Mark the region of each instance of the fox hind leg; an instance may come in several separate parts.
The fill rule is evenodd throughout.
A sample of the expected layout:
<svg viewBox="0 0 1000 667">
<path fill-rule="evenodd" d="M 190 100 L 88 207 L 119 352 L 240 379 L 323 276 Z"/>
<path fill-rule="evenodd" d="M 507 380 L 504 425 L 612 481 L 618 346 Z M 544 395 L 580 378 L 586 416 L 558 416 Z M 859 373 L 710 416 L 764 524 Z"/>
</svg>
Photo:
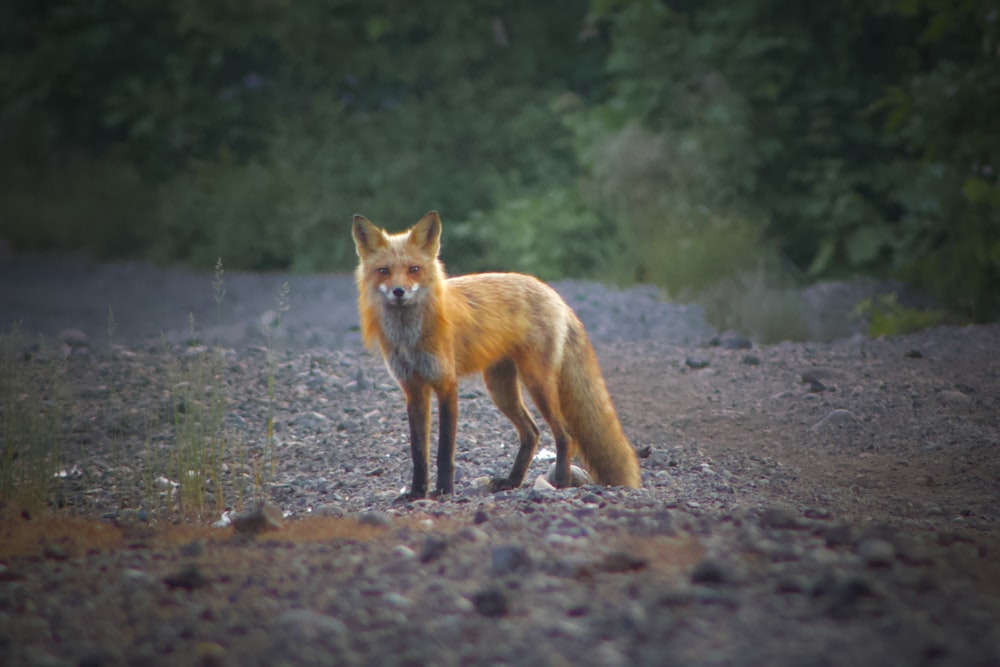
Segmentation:
<svg viewBox="0 0 1000 667">
<path fill-rule="evenodd" d="M 572 440 L 561 409 L 556 378 L 553 374 L 535 376 L 522 374 L 525 385 L 529 392 L 535 405 L 551 429 L 556 447 L 556 461 L 555 466 L 554 485 L 559 488 L 565 488 L 571 486 L 571 471 L 570 464 L 572 448 Z"/>
<path fill-rule="evenodd" d="M 483 375 L 486 386 L 494 402 L 501 411 L 513 424 L 518 433 L 520 445 L 512 468 L 507 478 L 495 478 L 491 481 L 490 490 L 495 492 L 519 487 L 523 481 L 529 466 L 535 454 L 540 433 L 538 426 L 524 405 L 518 381 L 518 369 L 511 359 L 505 359 L 486 369 Z"/>
</svg>

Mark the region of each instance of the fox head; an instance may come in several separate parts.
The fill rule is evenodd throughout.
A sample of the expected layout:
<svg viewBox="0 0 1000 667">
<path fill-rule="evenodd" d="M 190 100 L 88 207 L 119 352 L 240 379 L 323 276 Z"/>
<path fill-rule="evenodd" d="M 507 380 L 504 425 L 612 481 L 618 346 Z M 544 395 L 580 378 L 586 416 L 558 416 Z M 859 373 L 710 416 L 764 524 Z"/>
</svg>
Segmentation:
<svg viewBox="0 0 1000 667">
<path fill-rule="evenodd" d="M 391 234 L 380 228 L 363 216 L 355 214 L 352 229 L 357 253 L 360 260 L 356 275 L 359 292 L 369 291 L 375 293 L 384 304 L 391 307 L 402 307 L 417 304 L 424 300 L 428 291 L 441 281 L 442 268 L 437 258 L 440 248 L 441 222 L 437 211 L 430 211 L 406 232 Z"/>
</svg>

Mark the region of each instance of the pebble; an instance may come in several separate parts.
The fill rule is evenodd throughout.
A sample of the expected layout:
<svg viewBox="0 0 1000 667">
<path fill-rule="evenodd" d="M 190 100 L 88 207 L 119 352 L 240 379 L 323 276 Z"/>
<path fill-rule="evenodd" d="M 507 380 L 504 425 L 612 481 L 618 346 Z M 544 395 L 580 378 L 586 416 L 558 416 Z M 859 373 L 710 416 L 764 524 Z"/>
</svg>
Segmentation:
<svg viewBox="0 0 1000 667">
<path fill-rule="evenodd" d="M 820 432 L 828 430 L 835 427 L 838 427 L 854 423 L 856 419 L 855 415 L 850 411 L 845 409 L 834 409 L 812 426 L 810 430 L 814 432 Z"/>
<path fill-rule="evenodd" d="M 891 565 L 895 559 L 896 553 L 895 547 L 887 540 L 876 538 L 868 538 L 860 542 L 857 547 L 856 551 L 866 565 L 870 567 L 887 567 Z"/>
<path fill-rule="evenodd" d="M 209 583 L 207 579 L 196 565 L 189 565 L 164 577 L 162 582 L 172 589 L 181 588 L 188 590 L 192 590 L 203 587 Z"/>
<path fill-rule="evenodd" d="M 491 569 L 494 575 L 501 576 L 513 573 L 527 570 L 531 565 L 531 558 L 527 551 L 524 547 L 516 545 L 503 545 L 492 548 L 490 556 L 491 562 Z"/>
<path fill-rule="evenodd" d="M 392 517 L 388 514 L 384 512 L 376 510 L 371 510 L 358 515 L 357 520 L 360 525 L 376 527 L 389 527 L 392 523 Z"/>
<path fill-rule="evenodd" d="M 692 583 L 701 584 L 718 584 L 725 583 L 733 578 L 728 569 L 715 559 L 710 557 L 706 557 L 696 564 L 691 574 L 691 579 Z"/>
<path fill-rule="evenodd" d="M 281 613 L 275 620 L 275 624 L 282 628 L 295 633 L 299 638 L 309 641 L 321 640 L 329 636 L 338 637 L 346 634 L 347 629 L 344 623 L 337 618 L 308 609 L 293 609 Z"/>
<path fill-rule="evenodd" d="M 420 552 L 419 559 L 421 563 L 429 563 L 441 557 L 445 551 L 448 545 L 448 540 L 440 535 L 430 535 L 425 538 Z"/>
<path fill-rule="evenodd" d="M 267 501 L 260 501 L 251 509 L 245 512 L 237 514 L 231 517 L 232 525 L 236 533 L 254 535 L 268 531 L 279 530 L 282 526 L 282 516 L 281 511 L 278 507 Z"/>
<path fill-rule="evenodd" d="M 779 506 L 770 506 L 765 508 L 761 515 L 761 523 L 765 526 L 777 529 L 793 529 L 799 527 L 799 523 L 797 514 L 786 508 Z"/>
<path fill-rule="evenodd" d="M 486 617 L 495 618 L 507 615 L 508 611 L 508 602 L 506 594 L 502 590 L 495 588 L 490 588 L 473 593 L 472 602 L 477 612 Z"/>
</svg>

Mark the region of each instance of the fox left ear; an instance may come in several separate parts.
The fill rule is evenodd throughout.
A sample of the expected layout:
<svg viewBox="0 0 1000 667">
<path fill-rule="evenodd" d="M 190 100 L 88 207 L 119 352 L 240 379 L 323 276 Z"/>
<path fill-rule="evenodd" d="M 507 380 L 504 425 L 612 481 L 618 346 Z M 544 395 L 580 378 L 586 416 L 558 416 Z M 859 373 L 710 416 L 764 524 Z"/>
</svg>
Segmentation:
<svg viewBox="0 0 1000 667">
<path fill-rule="evenodd" d="M 428 211 L 409 231 L 409 243 L 415 245 L 429 256 L 436 258 L 440 250 L 441 222 L 440 217 L 437 211 Z"/>
<path fill-rule="evenodd" d="M 386 240 L 384 231 L 362 215 L 356 214 L 353 219 L 352 231 L 357 253 L 359 258 L 363 258 L 375 251 L 379 248 L 386 245 Z"/>
</svg>

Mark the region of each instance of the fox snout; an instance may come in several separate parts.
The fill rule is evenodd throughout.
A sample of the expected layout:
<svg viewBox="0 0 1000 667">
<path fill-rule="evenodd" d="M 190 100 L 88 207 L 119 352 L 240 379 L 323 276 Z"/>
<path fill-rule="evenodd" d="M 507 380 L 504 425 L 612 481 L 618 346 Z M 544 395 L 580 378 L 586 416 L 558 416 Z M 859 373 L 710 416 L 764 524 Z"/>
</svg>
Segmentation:
<svg viewBox="0 0 1000 667">
<path fill-rule="evenodd" d="M 389 305 L 407 305 L 414 302 L 419 288 L 419 284 L 415 284 L 407 288 L 401 285 L 391 286 L 383 284 L 378 287 Z"/>
</svg>

